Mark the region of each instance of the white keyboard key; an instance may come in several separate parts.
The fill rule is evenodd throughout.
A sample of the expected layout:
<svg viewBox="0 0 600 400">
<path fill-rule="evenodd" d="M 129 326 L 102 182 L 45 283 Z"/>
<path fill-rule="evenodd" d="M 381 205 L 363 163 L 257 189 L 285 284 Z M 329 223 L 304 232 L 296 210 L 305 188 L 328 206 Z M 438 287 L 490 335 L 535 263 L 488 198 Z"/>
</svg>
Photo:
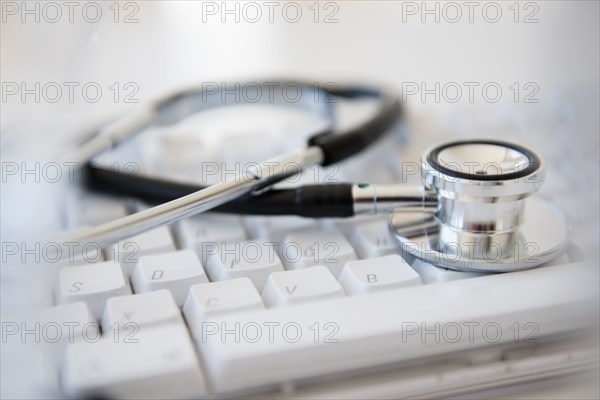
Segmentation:
<svg viewBox="0 0 600 400">
<path fill-rule="evenodd" d="M 383 220 L 388 221 L 385 217 L 376 216 L 365 214 L 361 214 L 352 217 L 344 218 L 323 218 L 318 220 L 322 228 L 323 229 L 328 231 L 335 230 L 340 231 L 348 237 L 350 237 L 358 224 L 365 223 L 379 220 Z"/>
<path fill-rule="evenodd" d="M 380 257 L 385 255 L 397 253 L 399 248 L 396 241 L 391 235 L 387 220 L 380 219 L 358 224 L 354 230 L 351 237 L 351 243 L 354 247 L 359 258 L 371 258 Z"/>
<path fill-rule="evenodd" d="M 489 275 L 485 273 L 467 272 L 457 271 L 445 268 L 438 267 L 426 262 L 416 259 L 411 266 L 420 276 L 424 284 L 428 284 L 440 282 L 445 282 Z"/>
<path fill-rule="evenodd" d="M 401 256 L 395 254 L 367 260 L 360 260 L 348 262 L 341 274 L 339 280 L 346 293 L 350 295 L 357 295 L 412 286 L 421 285 L 422 283 L 420 276 L 408 264 Z"/>
<path fill-rule="evenodd" d="M 281 141 L 283 136 L 272 130 L 257 129 L 255 128 L 249 131 L 249 126 L 240 126 L 230 130 L 226 129 L 220 135 L 223 141 L 226 145 L 221 146 L 222 154 L 220 158 L 224 161 L 220 166 L 225 169 L 222 173 L 231 176 L 234 171 L 243 169 L 274 157 L 281 153 Z"/>
<path fill-rule="evenodd" d="M 327 268 L 323 266 L 316 266 L 304 269 L 291 271 L 276 272 L 270 275 L 262 294 L 262 298 L 265 304 L 271 307 L 287 305 L 329 298 L 344 297 L 344 292 L 341 286 L 335 279 Z"/>
<path fill-rule="evenodd" d="M 191 287 L 183 308 L 183 312 L 190 329 L 194 329 L 210 315 L 221 313 L 227 313 L 260 309 L 265 309 L 260 296 L 253 284 L 248 278 L 238 278 L 233 280 L 195 285 Z"/>
<path fill-rule="evenodd" d="M 272 245 L 267 242 L 259 241 L 245 241 L 241 242 L 222 243 L 213 249 L 208 250 L 206 268 L 211 281 L 220 281 L 233 279 L 243 277 L 248 277 L 253 283 L 259 292 L 262 290 L 268 277 L 272 272 L 283 271 L 283 266 Z"/>
<path fill-rule="evenodd" d="M 166 325 L 141 330 L 133 337 L 126 340 L 122 336 L 116 341 L 111 337 L 106 337 L 95 343 L 80 342 L 68 346 L 62 373 L 63 385 L 68 396 L 74 398 L 83 398 L 91 396 L 99 396 L 109 398 L 197 398 L 206 394 L 205 386 L 195 351 L 186 330 L 179 325 Z"/>
<path fill-rule="evenodd" d="M 44 264 L 41 268 L 40 280 L 45 290 L 49 290 L 51 302 L 47 305 L 55 305 L 52 297 L 55 290 L 55 284 L 58 280 L 60 271 L 64 268 L 77 268 L 84 265 L 104 262 L 101 249 L 99 246 L 76 246 L 67 250 L 68 255 L 56 262 Z"/>
<path fill-rule="evenodd" d="M 70 247 L 68 247 L 56 254 L 62 257 L 54 264 L 60 266 L 75 266 L 90 263 L 102 262 L 104 260 L 101 247 L 95 243 L 86 243 L 82 244 L 74 244 Z"/>
<path fill-rule="evenodd" d="M 121 331 L 125 334 L 137 332 L 140 328 L 160 324 L 183 324 L 180 310 L 169 290 L 157 290 L 157 291 L 139 294 L 113 297 L 108 300 L 105 308 L 102 320 L 103 336 L 114 335 Z"/>
<path fill-rule="evenodd" d="M 198 136 L 198 128 L 184 128 L 183 122 L 164 127 L 153 128 L 156 132 L 155 137 L 140 141 L 140 146 L 142 153 L 143 168 L 152 176 L 157 176 L 166 179 L 177 179 L 185 182 L 192 181 L 200 182 L 203 174 L 202 170 L 203 162 L 210 162 L 217 158 L 204 139 L 208 136 L 206 126 L 199 128 L 203 133 Z M 160 129 L 165 130 L 160 133 Z"/>
<path fill-rule="evenodd" d="M 69 196 L 65 204 L 65 226 L 68 228 L 78 228 L 88 226 L 96 226 L 125 216 L 129 213 L 125 201 L 119 198 L 81 191 L 79 191 Z"/>
<path fill-rule="evenodd" d="M 489 333 L 484 332 L 486 324 L 491 323 L 501 327 L 503 333 L 496 339 L 498 344 L 513 344 L 517 333 L 521 339 L 532 333 L 528 322 L 535 321 L 537 338 L 545 338 L 564 332 L 595 326 L 598 299 L 597 294 L 598 271 L 593 265 L 571 264 L 450 282 L 440 285 L 425 285 L 376 293 L 366 296 L 355 296 L 297 305 L 292 308 L 281 308 L 225 316 L 211 320 L 218 331 L 195 335 L 212 389 L 215 393 L 224 393 L 311 378 L 323 379 L 328 374 L 336 374 L 379 365 L 421 360 L 431 356 L 442 357 L 490 345 Z M 461 326 L 461 340 L 437 340 L 434 334 L 423 335 L 422 325 L 433 332 L 436 325 L 443 332 L 445 324 Z M 262 335 L 256 340 L 245 335 L 221 334 L 237 328 L 243 333 L 246 326 L 262 327 Z M 293 328 L 283 329 L 291 320 L 295 324 Z M 315 344 L 315 329 L 320 333 Z M 302 334 L 296 335 L 299 326 Z M 515 324 L 519 324 L 515 334 Z M 473 335 L 468 332 L 473 327 Z M 274 332 L 269 334 L 272 325 Z"/>
<path fill-rule="evenodd" d="M 172 294 L 177 304 L 181 307 L 185 301 L 190 287 L 195 284 L 200 283 L 207 283 L 208 279 L 197 256 L 193 250 L 181 250 L 166 253 L 144 256 L 140 257 L 132 275 L 131 280 L 132 286 L 135 293 L 140 293 L 164 289 L 168 289 Z"/>
<path fill-rule="evenodd" d="M 175 233 L 180 248 L 194 249 L 200 259 L 201 263 L 205 264 L 207 260 L 203 249 L 206 243 L 220 243 L 230 241 L 237 241 L 246 239 L 244 228 L 239 217 L 223 215 L 200 214 L 202 215 L 195 216 L 181 220 L 175 226 Z"/>
<path fill-rule="evenodd" d="M 55 368 L 59 366 L 62 360 L 66 346 L 70 343 L 80 340 L 97 340 L 100 336 L 100 329 L 88 306 L 83 302 L 68 304 L 51 307 L 46 307 L 33 310 L 22 310 L 18 312 L 11 310 L 2 314 L 2 349 L 23 345 L 37 346 L 38 352 L 43 353 L 44 357 Z"/>
<path fill-rule="evenodd" d="M 105 259 L 113 261 L 120 261 L 127 276 L 130 277 L 136 264 L 141 256 L 167 252 L 175 250 L 175 245 L 168 227 L 164 226 L 152 230 L 126 239 L 111 246 L 105 250 Z"/>
<path fill-rule="evenodd" d="M 106 301 L 111 297 L 130 294 L 130 287 L 124 276 L 121 268 L 119 264 L 111 261 L 99 263 L 91 264 L 75 267 L 65 267 L 59 273 L 59 278 L 57 294 L 57 301 L 62 304 L 82 301 L 87 303 L 96 319 L 100 321 Z"/>
<path fill-rule="evenodd" d="M 348 180 L 354 182 L 363 182 L 384 184 L 391 183 L 396 183 L 396 178 L 392 167 L 392 163 L 389 161 L 393 154 L 391 156 L 389 149 L 378 149 L 372 148 L 371 151 L 360 154 L 339 164 L 340 171 L 343 176 L 348 177 Z M 381 153 L 386 150 L 386 154 Z"/>
<path fill-rule="evenodd" d="M 260 216 L 248 216 L 243 218 L 245 226 L 246 226 L 250 235 L 254 239 L 271 240 L 278 241 L 282 239 L 288 232 L 301 229 L 316 228 L 317 224 L 314 219 L 300 217 L 298 216 L 274 216 L 270 217 Z"/>
<path fill-rule="evenodd" d="M 332 230 L 328 232 L 307 230 L 288 234 L 278 249 L 280 257 L 286 269 L 290 270 L 295 269 L 299 269 L 317 265 L 325 265 L 335 277 L 338 277 L 346 262 L 356 259 L 356 254 L 350 244 L 342 234 L 338 231 Z"/>
<path fill-rule="evenodd" d="M 60 399 L 66 397 L 60 385 L 59 374 L 60 360 L 57 365 L 45 352 L 41 343 L 22 342 L 20 339 L 19 342 L 8 344 L 2 343 L 2 385 L 0 389 L 0 398 L 5 399 Z M 62 357 L 64 350 L 60 352 Z"/>
</svg>

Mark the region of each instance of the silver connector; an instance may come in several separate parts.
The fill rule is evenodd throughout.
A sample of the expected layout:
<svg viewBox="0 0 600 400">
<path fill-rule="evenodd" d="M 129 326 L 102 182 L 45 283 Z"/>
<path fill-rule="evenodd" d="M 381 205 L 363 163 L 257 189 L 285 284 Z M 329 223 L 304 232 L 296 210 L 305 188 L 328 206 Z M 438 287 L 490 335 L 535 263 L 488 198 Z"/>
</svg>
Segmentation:
<svg viewBox="0 0 600 400">
<path fill-rule="evenodd" d="M 389 213 L 393 211 L 418 212 L 435 213 L 437 209 L 438 203 L 437 197 L 434 193 L 427 191 L 422 187 L 414 187 L 401 184 L 378 185 L 368 184 L 355 184 L 352 188 L 352 194 L 354 202 L 354 211 L 356 215 L 361 214 L 372 214 Z"/>
</svg>

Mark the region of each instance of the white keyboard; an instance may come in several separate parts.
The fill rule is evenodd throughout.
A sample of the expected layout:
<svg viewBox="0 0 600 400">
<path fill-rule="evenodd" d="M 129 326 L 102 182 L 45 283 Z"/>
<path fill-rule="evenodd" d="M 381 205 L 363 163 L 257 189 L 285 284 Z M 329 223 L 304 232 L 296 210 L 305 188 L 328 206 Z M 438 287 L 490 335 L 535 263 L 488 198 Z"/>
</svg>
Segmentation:
<svg viewBox="0 0 600 400">
<path fill-rule="evenodd" d="M 306 398 L 427 397 L 459 395 L 592 370 L 598 365 L 597 347 L 592 344 L 597 326 L 598 284 L 597 243 L 598 211 L 588 207 L 585 213 L 572 206 L 579 192 L 564 192 L 562 186 L 576 184 L 552 161 L 560 158 L 549 159 L 549 182 L 539 195 L 559 203 L 573 220 L 573 241 L 567 253 L 547 266 L 527 271 L 493 275 L 450 271 L 411 258 L 404 259 L 388 230 L 385 216 L 318 220 L 289 217 L 235 216 L 206 213 L 123 241 L 65 264 L 39 265 L 35 271 L 3 273 L 3 286 L 18 300 L 18 289 L 35 291 L 34 311 L 3 311 L 3 383 L 7 381 L 6 396 L 136 398 L 186 398 L 241 397 Z M 404 178 L 401 160 L 417 162 L 424 147 L 443 139 L 428 123 L 409 121 L 409 137 L 396 134 L 351 162 L 335 167 L 338 181 L 362 180 L 385 183 Z M 147 207 L 135 201 L 100 196 L 71 187 L 64 203 L 64 225 L 69 228 L 94 225 Z M 269 151 L 255 145 L 245 157 L 260 159 Z M 178 158 L 170 156 L 155 162 L 166 172 Z M 444 138 L 477 136 L 451 127 Z M 535 138 L 518 136 L 505 138 L 530 144 Z M 24 390 L 23 377 L 36 383 Z M 589 163 L 590 154 L 576 162 Z"/>
</svg>

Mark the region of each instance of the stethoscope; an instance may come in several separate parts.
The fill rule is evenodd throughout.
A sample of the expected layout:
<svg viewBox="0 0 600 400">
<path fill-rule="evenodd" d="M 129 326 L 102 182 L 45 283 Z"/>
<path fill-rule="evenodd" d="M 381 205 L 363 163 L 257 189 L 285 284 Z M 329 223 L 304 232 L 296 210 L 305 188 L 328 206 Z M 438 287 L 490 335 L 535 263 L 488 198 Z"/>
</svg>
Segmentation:
<svg viewBox="0 0 600 400">
<path fill-rule="evenodd" d="M 361 214 L 390 213 L 389 227 L 405 257 L 419 259 L 440 267 L 463 271 L 502 272 L 533 268 L 555 259 L 564 252 L 568 243 L 569 225 L 562 211 L 542 199 L 531 197 L 544 181 L 544 164 L 537 154 L 523 146 L 495 140 L 478 140 L 458 141 L 435 146 L 424 153 L 421 164 L 422 186 L 358 184 L 318 184 L 301 186 L 291 189 L 276 189 L 271 186 L 316 163 L 325 167 L 346 159 L 365 149 L 390 130 L 402 112 L 398 96 L 383 90 L 363 87 L 341 88 L 323 88 L 290 82 L 270 82 L 235 87 L 237 91 L 244 90 L 244 98 L 256 99 L 255 103 L 295 107 L 318 114 L 331 122 L 329 127 L 309 137 L 307 146 L 261 163 L 251 164 L 235 177 L 207 187 L 131 174 L 94 164 L 92 158 L 149 127 L 171 124 L 199 111 L 231 104 L 238 104 L 241 97 L 215 90 L 187 90 L 153 103 L 102 128 L 90 139 L 81 145 L 70 159 L 85 164 L 87 185 L 95 190 L 131 196 L 162 204 L 110 222 L 78 232 L 65 240 L 78 243 L 94 243 L 103 247 L 166 224 L 210 210 L 233 213 L 269 215 L 297 215 L 307 217 L 349 217 Z M 339 99 L 371 98 L 377 102 L 377 110 L 371 118 L 350 130 L 338 131 L 334 129 L 335 114 L 332 105 Z M 291 84 L 296 92 L 292 102 L 288 93 Z"/>
</svg>

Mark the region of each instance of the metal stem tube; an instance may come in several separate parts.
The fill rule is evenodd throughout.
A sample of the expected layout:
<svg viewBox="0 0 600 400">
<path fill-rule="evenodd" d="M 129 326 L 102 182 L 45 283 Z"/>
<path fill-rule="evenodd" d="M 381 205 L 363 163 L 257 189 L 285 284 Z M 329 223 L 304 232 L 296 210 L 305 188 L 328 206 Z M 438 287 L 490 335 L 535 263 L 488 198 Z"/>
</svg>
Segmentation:
<svg viewBox="0 0 600 400">
<path fill-rule="evenodd" d="M 368 214 L 389 213 L 393 211 L 436 213 L 438 205 L 437 196 L 432 192 L 427 191 L 422 187 L 416 187 L 399 184 L 380 185 L 362 184 L 357 184 L 352 186 L 352 193 L 354 204 L 354 211 L 356 215 L 361 214 Z"/>
</svg>

